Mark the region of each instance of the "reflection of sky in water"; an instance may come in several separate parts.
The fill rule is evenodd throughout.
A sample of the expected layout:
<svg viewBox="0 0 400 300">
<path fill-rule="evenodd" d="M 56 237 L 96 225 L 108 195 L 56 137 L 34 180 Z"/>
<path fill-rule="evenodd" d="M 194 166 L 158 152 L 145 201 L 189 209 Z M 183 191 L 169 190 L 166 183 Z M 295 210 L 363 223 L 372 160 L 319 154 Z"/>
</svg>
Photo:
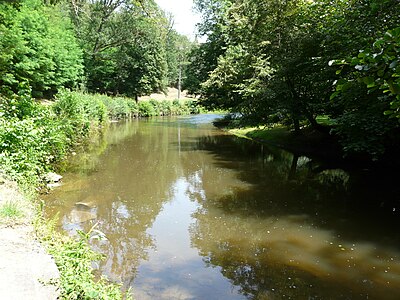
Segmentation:
<svg viewBox="0 0 400 300">
<path fill-rule="evenodd" d="M 135 282 L 134 289 L 134 294 L 137 299 L 243 299 L 225 278 L 221 275 L 220 268 L 204 268 L 204 262 L 198 254 L 198 250 L 192 247 L 188 230 L 190 225 L 193 221 L 191 215 L 199 206 L 188 198 L 187 191 L 194 188 L 183 178 L 179 178 L 173 187 L 174 195 L 170 202 L 164 205 L 153 226 L 148 232 L 153 236 L 156 244 L 156 249 L 150 252 L 147 261 L 141 262 Z"/>
<path fill-rule="evenodd" d="M 178 122 L 178 124 L 192 124 L 197 126 L 200 125 L 209 124 L 216 120 L 217 119 L 223 117 L 223 115 L 221 114 L 201 114 L 199 115 L 187 116 L 183 116 L 179 117 Z"/>
</svg>

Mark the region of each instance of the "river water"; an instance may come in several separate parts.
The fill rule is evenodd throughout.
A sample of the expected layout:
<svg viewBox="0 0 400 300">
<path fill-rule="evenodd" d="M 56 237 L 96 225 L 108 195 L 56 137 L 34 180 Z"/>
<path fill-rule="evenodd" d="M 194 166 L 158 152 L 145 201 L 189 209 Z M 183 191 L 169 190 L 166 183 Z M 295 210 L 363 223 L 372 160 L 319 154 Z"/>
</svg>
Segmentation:
<svg viewBox="0 0 400 300">
<path fill-rule="evenodd" d="M 49 218 L 58 214 L 60 229 L 73 234 L 77 229 L 88 230 L 96 223 L 97 229 L 105 234 L 107 240 L 91 240 L 92 246 L 105 255 L 105 260 L 96 265 L 97 271 L 127 288 L 132 287 L 135 299 L 400 299 L 400 215 L 398 178 L 386 170 L 344 170 L 331 163 L 322 162 L 232 136 L 213 127 L 211 123 L 215 115 L 194 116 L 127 121 L 111 125 L 85 153 L 80 153 L 70 159 L 63 181 L 63 185 L 45 196 L 45 213 Z"/>
</svg>

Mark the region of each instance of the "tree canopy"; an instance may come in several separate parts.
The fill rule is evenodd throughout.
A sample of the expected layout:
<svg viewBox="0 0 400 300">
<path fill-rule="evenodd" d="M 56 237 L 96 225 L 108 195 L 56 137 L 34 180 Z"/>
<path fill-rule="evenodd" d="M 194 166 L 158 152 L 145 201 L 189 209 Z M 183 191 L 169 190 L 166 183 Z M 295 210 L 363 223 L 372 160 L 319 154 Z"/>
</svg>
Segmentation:
<svg viewBox="0 0 400 300">
<path fill-rule="evenodd" d="M 262 125 L 279 122 L 292 125 L 295 131 L 308 124 L 317 130 L 324 131 L 331 129 L 339 138 L 348 154 L 361 151 L 375 158 L 384 153 L 386 148 L 396 142 L 393 137 L 400 124 L 395 120 L 399 115 L 399 55 L 398 48 L 400 20 L 398 16 L 400 4 L 397 0 L 355 0 L 351 1 L 337 0 L 294 0 L 209 0 L 196 2 L 197 10 L 203 14 L 203 21 L 199 28 L 200 33 L 207 37 L 207 41 L 192 50 L 186 85 L 191 93 L 200 94 L 205 105 L 227 109 L 240 113 L 244 121 Z M 328 129 L 318 123 L 315 118 L 322 115 L 329 116 L 334 127 Z"/>
<path fill-rule="evenodd" d="M 172 29 L 172 19 L 151 0 L 132 1 L 128 0 L 12 0 L 0 3 L 0 75 L 2 94 L 18 93 L 22 84 L 31 88 L 33 96 L 50 98 L 61 88 L 84 88 L 91 92 L 97 92 L 115 95 L 119 94 L 136 97 L 152 93 L 165 91 L 167 86 L 177 84 L 179 67 L 178 56 L 191 47 L 191 42 Z"/>
</svg>

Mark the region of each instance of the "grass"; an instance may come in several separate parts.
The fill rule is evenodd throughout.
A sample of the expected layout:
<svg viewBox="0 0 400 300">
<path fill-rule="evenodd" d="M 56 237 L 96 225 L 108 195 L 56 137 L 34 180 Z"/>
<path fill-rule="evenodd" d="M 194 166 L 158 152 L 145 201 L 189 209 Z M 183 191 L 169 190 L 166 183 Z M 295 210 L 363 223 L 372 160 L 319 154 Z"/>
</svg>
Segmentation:
<svg viewBox="0 0 400 300">
<path fill-rule="evenodd" d="M 15 220 L 23 217 L 25 215 L 24 214 L 18 203 L 13 201 L 7 201 L 1 205 L 0 208 L 0 216 L 2 219 L 9 220 Z"/>
<path fill-rule="evenodd" d="M 238 128 L 230 129 L 229 132 L 235 135 L 246 138 L 261 141 L 267 142 L 273 144 L 278 144 L 278 145 L 286 143 L 290 138 L 292 134 L 286 127 L 280 126 L 276 126 L 274 127 L 254 127 Z"/>
<path fill-rule="evenodd" d="M 331 126 L 335 125 L 334 119 L 333 121 L 329 116 L 323 115 L 320 116 L 317 116 L 316 119 L 317 123 L 321 125 L 327 126 Z"/>
<path fill-rule="evenodd" d="M 242 137 L 285 149 L 302 155 L 310 155 L 316 157 L 337 159 L 342 157 L 342 152 L 340 146 L 335 138 L 326 133 L 320 132 L 311 128 L 312 127 L 303 128 L 300 133 L 297 134 L 285 126 L 279 125 L 272 127 L 257 127 L 235 128 L 227 130 L 231 133 L 237 136 Z M 320 122 L 327 124 L 332 122 L 328 117 L 321 117 Z"/>
</svg>

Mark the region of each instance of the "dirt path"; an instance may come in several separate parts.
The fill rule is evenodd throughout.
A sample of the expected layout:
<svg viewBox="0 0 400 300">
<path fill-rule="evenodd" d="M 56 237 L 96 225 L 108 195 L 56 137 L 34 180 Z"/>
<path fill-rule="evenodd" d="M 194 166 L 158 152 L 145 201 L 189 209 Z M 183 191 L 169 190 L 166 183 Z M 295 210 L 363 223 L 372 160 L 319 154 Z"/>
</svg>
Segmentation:
<svg viewBox="0 0 400 300">
<path fill-rule="evenodd" d="M 35 238 L 33 227 L 31 223 L 33 211 L 31 207 L 18 191 L 15 183 L 4 180 L 0 177 L 0 207 L 6 203 L 17 203 L 17 206 L 24 216 L 13 221 L 9 220 L 0 219 L 0 299 L 14 300 L 38 300 L 57 299 L 58 295 L 56 286 L 51 282 L 56 282 L 59 277 L 58 271 L 53 259 L 45 251 L 43 247 Z"/>
</svg>

